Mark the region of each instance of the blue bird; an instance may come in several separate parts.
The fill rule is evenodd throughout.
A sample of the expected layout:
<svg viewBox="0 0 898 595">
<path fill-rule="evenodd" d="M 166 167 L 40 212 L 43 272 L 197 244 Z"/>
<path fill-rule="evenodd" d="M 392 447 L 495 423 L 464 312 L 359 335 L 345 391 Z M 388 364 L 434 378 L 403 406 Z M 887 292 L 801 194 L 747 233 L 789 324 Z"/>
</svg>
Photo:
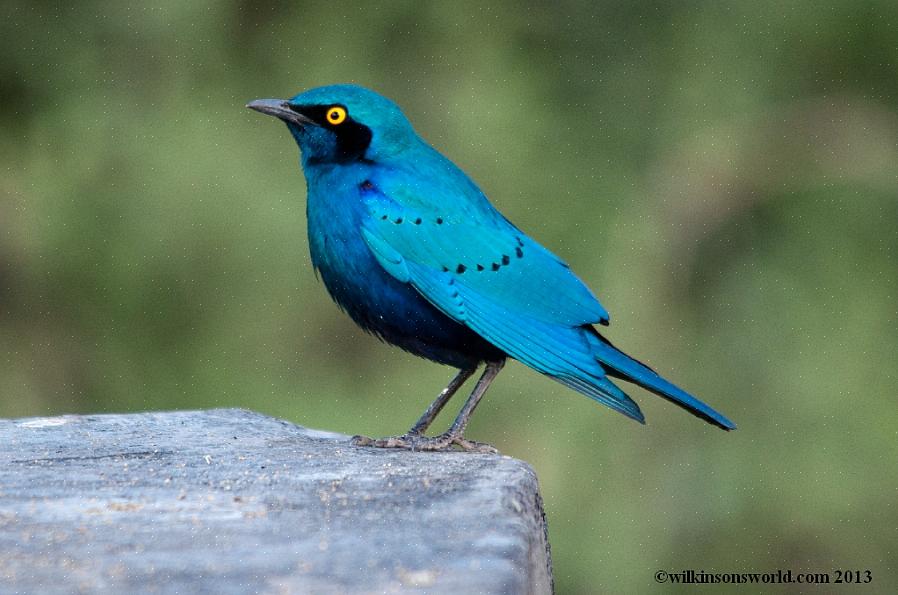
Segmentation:
<svg viewBox="0 0 898 595">
<path fill-rule="evenodd" d="M 252 101 L 246 107 L 282 119 L 298 144 L 307 185 L 308 234 L 312 263 L 335 302 L 363 329 L 414 354 L 461 370 L 405 435 L 376 439 L 356 435 L 357 445 L 425 450 L 462 449 L 494 453 L 492 447 L 463 438 L 464 428 L 482 396 L 509 357 L 643 424 L 640 407 L 611 380 L 626 380 L 655 393 L 725 431 L 736 427 L 724 416 L 613 346 L 593 325 L 608 325 L 610 315 L 565 263 L 505 218 L 463 171 L 419 137 L 396 104 L 375 92 L 351 84 L 314 88 L 288 100 L 268 99 Z M 424 433 L 455 392 L 485 363 L 484 372 L 449 430 L 433 438 Z"/>
</svg>

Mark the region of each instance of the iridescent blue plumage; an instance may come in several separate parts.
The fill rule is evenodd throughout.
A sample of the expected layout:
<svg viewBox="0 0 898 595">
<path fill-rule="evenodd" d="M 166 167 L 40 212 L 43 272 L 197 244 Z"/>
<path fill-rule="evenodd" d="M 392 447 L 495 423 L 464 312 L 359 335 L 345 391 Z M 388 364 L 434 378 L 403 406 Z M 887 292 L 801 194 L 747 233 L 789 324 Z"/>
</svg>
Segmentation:
<svg viewBox="0 0 898 595">
<path fill-rule="evenodd" d="M 622 378 L 655 392 L 709 422 L 727 430 L 735 427 L 728 419 L 612 346 L 592 325 L 608 323 L 608 313 L 567 265 L 503 217 L 464 173 L 417 135 L 398 107 L 384 97 L 357 86 L 339 85 L 314 89 L 286 101 L 264 100 L 251 103 L 249 107 L 284 119 L 300 147 L 308 189 L 307 215 L 312 261 L 333 298 L 363 328 L 415 354 L 464 370 L 457 380 L 463 382 L 480 362 L 494 363 L 472 397 L 468 416 L 507 355 L 642 423 L 640 408 L 608 377 Z M 380 446 L 427 446 L 426 439 L 414 441 L 432 419 L 425 415 L 407 436 L 375 443 Z M 460 437 L 466 418 L 453 425 L 456 435 L 441 445 L 470 445 Z M 431 407 L 438 411 L 456 388 L 451 386 Z"/>
</svg>

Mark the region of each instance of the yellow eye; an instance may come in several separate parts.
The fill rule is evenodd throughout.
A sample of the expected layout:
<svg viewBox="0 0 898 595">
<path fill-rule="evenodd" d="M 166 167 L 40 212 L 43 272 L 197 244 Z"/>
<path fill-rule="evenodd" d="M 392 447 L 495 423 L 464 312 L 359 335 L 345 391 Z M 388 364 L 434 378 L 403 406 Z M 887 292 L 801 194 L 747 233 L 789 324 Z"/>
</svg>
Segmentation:
<svg viewBox="0 0 898 595">
<path fill-rule="evenodd" d="M 346 110 L 342 107 L 337 106 L 333 106 L 327 111 L 326 118 L 329 123 L 333 125 L 337 125 L 342 123 L 346 120 L 347 116 Z"/>
</svg>

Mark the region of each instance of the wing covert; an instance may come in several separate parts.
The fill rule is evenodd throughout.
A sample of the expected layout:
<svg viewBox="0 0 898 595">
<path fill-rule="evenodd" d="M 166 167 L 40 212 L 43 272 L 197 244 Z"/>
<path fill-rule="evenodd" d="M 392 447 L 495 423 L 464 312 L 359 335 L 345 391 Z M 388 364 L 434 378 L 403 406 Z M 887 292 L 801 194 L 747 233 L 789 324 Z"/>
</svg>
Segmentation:
<svg viewBox="0 0 898 595">
<path fill-rule="evenodd" d="M 419 201 L 407 206 L 380 193 L 370 193 L 367 202 L 369 215 L 362 232 L 366 242 L 382 266 L 400 281 L 411 282 L 423 293 L 420 283 L 435 291 L 439 289 L 431 282 L 424 282 L 423 277 L 433 275 L 441 280 L 443 292 L 470 294 L 512 313 L 544 322 L 572 327 L 597 323 L 607 323 L 608 314 L 591 292 L 562 261 L 500 216 L 492 219 L 461 217 L 451 212 L 444 213 Z M 424 295 L 432 301 L 439 299 L 436 295 Z M 412 275 L 413 264 L 417 275 Z"/>
</svg>

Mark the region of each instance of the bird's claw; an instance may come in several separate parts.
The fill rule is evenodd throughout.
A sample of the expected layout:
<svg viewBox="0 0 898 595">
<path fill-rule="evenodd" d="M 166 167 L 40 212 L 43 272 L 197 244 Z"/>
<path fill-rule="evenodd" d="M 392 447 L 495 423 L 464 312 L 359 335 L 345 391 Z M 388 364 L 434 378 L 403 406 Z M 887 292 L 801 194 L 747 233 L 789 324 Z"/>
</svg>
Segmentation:
<svg viewBox="0 0 898 595">
<path fill-rule="evenodd" d="M 498 454 L 498 450 L 489 444 L 468 440 L 461 436 L 445 433 L 432 438 L 417 434 L 407 434 L 376 439 L 360 435 L 354 436 L 351 440 L 352 445 L 380 448 L 388 448 L 403 449 L 415 451 L 449 451 L 457 448 L 464 451 L 486 454 Z"/>
<path fill-rule="evenodd" d="M 377 439 L 362 435 L 355 435 L 351 440 L 351 444 L 355 446 L 364 446 L 380 448 L 388 448 L 411 449 L 413 444 L 411 442 L 412 436 L 408 435 L 386 437 Z"/>
<path fill-rule="evenodd" d="M 499 454 L 499 450 L 489 444 L 466 439 L 461 436 L 458 436 L 453 439 L 452 443 L 465 451 L 486 454 Z"/>
</svg>

